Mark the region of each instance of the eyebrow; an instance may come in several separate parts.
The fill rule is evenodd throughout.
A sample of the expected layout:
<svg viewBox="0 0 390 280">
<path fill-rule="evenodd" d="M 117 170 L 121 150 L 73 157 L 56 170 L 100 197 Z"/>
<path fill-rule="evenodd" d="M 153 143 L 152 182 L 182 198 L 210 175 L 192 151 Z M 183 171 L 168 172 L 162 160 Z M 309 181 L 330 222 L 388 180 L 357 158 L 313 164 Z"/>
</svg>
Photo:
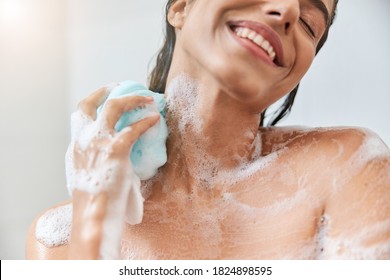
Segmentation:
<svg viewBox="0 0 390 280">
<path fill-rule="evenodd" d="M 309 0 L 310 4 L 319 10 L 322 14 L 324 18 L 326 26 L 329 22 L 329 12 L 326 6 L 325 5 L 322 0 Z"/>
</svg>

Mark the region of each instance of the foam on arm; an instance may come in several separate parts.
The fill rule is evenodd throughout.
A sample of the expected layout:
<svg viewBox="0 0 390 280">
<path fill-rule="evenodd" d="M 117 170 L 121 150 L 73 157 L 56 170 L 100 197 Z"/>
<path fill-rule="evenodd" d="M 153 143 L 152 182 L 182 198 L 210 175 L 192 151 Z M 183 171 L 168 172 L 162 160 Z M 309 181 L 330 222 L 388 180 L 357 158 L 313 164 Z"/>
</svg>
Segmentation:
<svg viewBox="0 0 390 280">
<path fill-rule="evenodd" d="M 108 193 L 108 200 L 107 211 L 103 223 L 103 234 L 100 251 L 100 257 L 104 259 L 113 259 L 118 258 L 123 225 L 124 221 L 132 225 L 141 223 L 143 215 L 143 199 L 140 188 L 140 181 L 152 178 L 157 172 L 158 168 L 165 164 L 167 157 L 165 144 L 168 134 L 168 130 L 164 116 L 165 104 L 164 96 L 150 91 L 141 85 L 131 81 L 126 81 L 121 83 L 111 91 L 106 101 L 115 98 L 120 98 L 126 96 L 152 96 L 155 101 L 153 105 L 140 108 L 124 113 L 120 118 L 115 126 L 116 133 L 129 128 L 130 125 L 152 114 L 160 113 L 160 121 L 141 136 L 133 146 L 127 163 L 114 160 L 104 160 L 104 147 L 99 147 L 101 155 L 100 162 L 92 169 L 78 169 L 73 157 L 76 143 L 83 150 L 87 149 L 93 139 L 97 137 L 102 137 L 108 139 L 112 136 L 101 127 L 101 113 L 106 103 L 102 104 L 97 110 L 97 121 L 91 120 L 81 112 L 76 112 L 72 117 L 72 141 L 67 152 L 66 161 L 67 184 L 70 195 L 76 189 L 95 195 L 104 192 Z M 92 162 L 98 161 L 95 158 Z M 79 152 L 79 156 L 84 154 Z"/>
</svg>

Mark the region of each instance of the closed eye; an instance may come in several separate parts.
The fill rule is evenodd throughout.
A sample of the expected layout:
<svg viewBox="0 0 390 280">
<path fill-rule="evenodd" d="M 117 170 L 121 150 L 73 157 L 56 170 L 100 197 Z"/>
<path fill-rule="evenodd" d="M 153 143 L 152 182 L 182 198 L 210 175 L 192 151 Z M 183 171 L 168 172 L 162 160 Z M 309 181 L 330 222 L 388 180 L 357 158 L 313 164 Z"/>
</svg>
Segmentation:
<svg viewBox="0 0 390 280">
<path fill-rule="evenodd" d="M 303 26 L 306 32 L 311 36 L 315 38 L 316 36 L 316 35 L 314 31 L 310 25 L 302 18 L 299 19 Z"/>
</svg>

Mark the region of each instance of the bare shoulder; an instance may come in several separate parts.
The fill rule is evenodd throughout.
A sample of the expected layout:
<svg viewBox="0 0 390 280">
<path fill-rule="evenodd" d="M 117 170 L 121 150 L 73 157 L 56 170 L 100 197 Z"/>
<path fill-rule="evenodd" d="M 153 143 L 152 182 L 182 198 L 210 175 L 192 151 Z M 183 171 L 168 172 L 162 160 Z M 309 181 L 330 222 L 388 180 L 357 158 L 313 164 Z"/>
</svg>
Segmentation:
<svg viewBox="0 0 390 280">
<path fill-rule="evenodd" d="M 373 132 L 367 129 L 343 127 L 339 128 L 309 129 L 304 128 L 276 129 L 269 130 L 267 141 L 274 144 L 274 148 L 288 150 L 286 160 L 293 157 L 302 167 L 299 172 L 308 174 L 314 170 L 318 170 L 314 177 L 321 182 L 321 188 L 326 188 L 324 208 L 319 241 L 321 248 L 318 258 L 327 259 L 390 259 L 390 151 L 384 142 Z"/>
<path fill-rule="evenodd" d="M 387 185 L 389 193 L 390 191 L 390 150 L 380 137 L 372 131 L 366 128 L 346 127 L 324 128 L 306 128 L 288 127 L 286 128 L 266 128 L 264 131 L 263 146 L 266 153 L 282 151 L 283 156 L 283 160 L 296 163 L 296 169 L 301 173 L 308 173 L 316 171 L 315 175 L 320 179 L 322 174 L 326 174 L 326 178 L 333 177 L 331 188 L 335 189 L 339 186 L 348 184 L 347 183 L 355 180 L 355 186 L 361 186 L 364 181 L 368 181 L 365 187 L 369 187 L 373 188 L 378 179 L 381 178 L 381 184 Z"/>
<path fill-rule="evenodd" d="M 326 213 L 329 219 L 326 251 L 325 258 L 330 258 L 336 255 L 341 258 L 358 259 L 390 259 L 390 153 L 388 148 L 378 136 L 369 130 L 352 131 L 350 135 L 345 135 L 343 139 L 345 144 L 352 142 L 354 146 L 350 150 L 354 151 L 349 160 L 340 166 L 345 170 L 343 184 L 334 189 L 327 202 Z"/>
<path fill-rule="evenodd" d="M 293 153 L 303 149 L 308 155 L 312 154 L 316 156 L 321 155 L 331 157 L 340 156 L 340 162 L 349 160 L 359 152 L 359 156 L 368 160 L 377 157 L 390 157 L 389 149 L 379 136 L 370 130 L 365 128 L 351 127 L 314 128 L 298 127 L 273 127 L 271 128 L 262 128 L 261 131 L 264 153 L 270 153 L 284 149 L 289 149 Z"/>
<path fill-rule="evenodd" d="M 58 260 L 67 258 L 67 246 L 70 237 L 72 218 L 72 206 L 70 202 L 66 201 L 50 208 L 41 213 L 32 223 L 28 233 L 26 247 L 26 259 L 56 259 Z"/>
<path fill-rule="evenodd" d="M 315 143 L 314 148 L 317 152 L 317 154 L 321 153 L 327 155 L 322 157 L 324 159 L 333 160 L 334 166 L 336 168 L 340 168 L 353 174 L 357 171 L 356 175 L 361 173 L 359 170 L 365 169 L 366 167 L 375 165 L 376 168 L 385 169 L 389 168 L 390 150 L 380 137 L 374 132 L 366 128 L 348 127 L 340 127 L 336 128 L 318 129 L 310 132 L 305 136 L 307 141 Z"/>
<path fill-rule="evenodd" d="M 324 202 L 319 237 L 320 254 L 316 258 L 325 259 L 390 259 L 390 151 L 384 142 L 373 132 L 367 129 L 361 128 L 339 127 L 341 128 L 332 128 L 310 129 L 304 128 L 278 128 L 264 129 L 265 135 L 263 142 L 266 152 L 283 151 L 285 162 L 294 162 L 298 173 L 310 178 L 310 185 L 315 185 L 315 182 L 319 182 L 316 194 L 322 197 Z M 310 177 L 310 173 L 315 175 Z"/>
</svg>

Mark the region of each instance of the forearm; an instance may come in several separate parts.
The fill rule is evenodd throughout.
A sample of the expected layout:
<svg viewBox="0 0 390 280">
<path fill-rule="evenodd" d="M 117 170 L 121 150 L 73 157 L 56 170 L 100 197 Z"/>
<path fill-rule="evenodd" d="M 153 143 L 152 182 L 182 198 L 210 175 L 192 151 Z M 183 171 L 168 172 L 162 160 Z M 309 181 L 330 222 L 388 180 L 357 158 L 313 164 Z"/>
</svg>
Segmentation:
<svg viewBox="0 0 390 280">
<path fill-rule="evenodd" d="M 104 88 L 95 92 L 80 103 L 79 110 L 72 115 L 72 140 L 67 151 L 66 162 L 67 187 L 73 198 L 73 210 L 72 229 L 68 257 L 72 259 L 118 259 L 120 255 L 120 246 L 126 214 L 127 222 L 134 224 L 141 223 L 143 210 L 143 199 L 140 189 L 140 179 L 134 172 L 130 159 L 131 149 L 140 136 L 157 123 L 160 117 L 157 112 L 116 132 L 115 126 L 123 114 L 137 108 L 154 104 L 154 98 L 150 96 L 126 96 L 105 101 L 110 89 Z M 101 105 L 101 112 L 97 113 Z"/>
<path fill-rule="evenodd" d="M 103 233 L 104 219 L 106 215 L 107 209 L 108 196 L 105 192 L 93 195 L 83 191 L 75 190 L 73 194 L 73 211 L 71 239 L 68 249 L 68 259 L 98 259 L 100 256 L 100 249 Z"/>
</svg>

